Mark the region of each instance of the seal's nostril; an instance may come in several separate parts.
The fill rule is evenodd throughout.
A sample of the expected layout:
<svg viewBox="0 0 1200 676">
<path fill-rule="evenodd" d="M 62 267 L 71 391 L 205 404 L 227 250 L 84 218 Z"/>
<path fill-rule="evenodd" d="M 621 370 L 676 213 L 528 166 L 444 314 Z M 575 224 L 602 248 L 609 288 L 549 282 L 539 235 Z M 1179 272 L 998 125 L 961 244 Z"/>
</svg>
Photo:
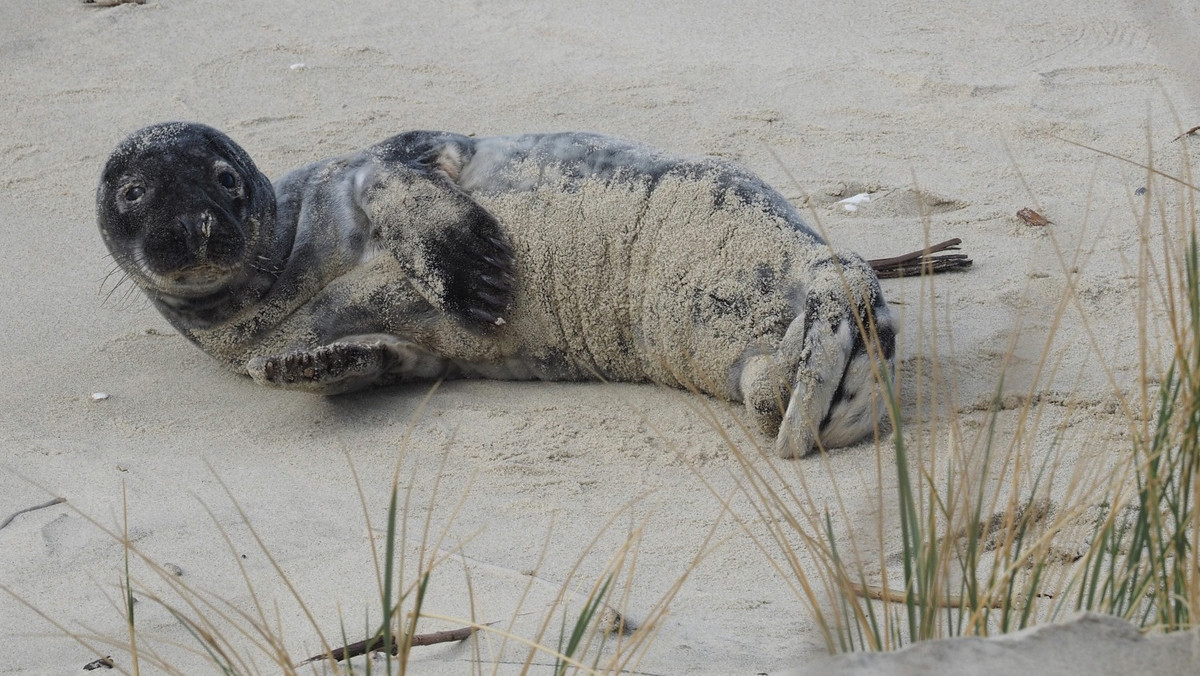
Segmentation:
<svg viewBox="0 0 1200 676">
<path fill-rule="evenodd" d="M 193 238 L 207 238 L 211 236 L 213 221 L 215 220 L 212 214 L 208 212 L 204 212 L 199 214 L 191 214 L 181 215 L 177 217 L 177 221 L 183 228 L 190 241 Z"/>
<path fill-rule="evenodd" d="M 198 214 L 187 214 L 178 216 L 176 220 L 183 231 L 184 238 L 188 250 L 192 252 L 197 258 L 202 259 L 207 256 L 208 243 L 211 236 L 214 217 L 210 212 L 203 212 Z"/>
</svg>

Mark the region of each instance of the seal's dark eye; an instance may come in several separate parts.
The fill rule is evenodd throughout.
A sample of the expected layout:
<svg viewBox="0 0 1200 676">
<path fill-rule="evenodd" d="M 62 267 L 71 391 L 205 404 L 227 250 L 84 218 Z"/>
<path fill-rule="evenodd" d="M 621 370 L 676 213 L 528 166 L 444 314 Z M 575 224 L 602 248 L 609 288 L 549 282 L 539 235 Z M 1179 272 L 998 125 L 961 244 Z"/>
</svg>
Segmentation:
<svg viewBox="0 0 1200 676">
<path fill-rule="evenodd" d="M 222 171 L 218 174 L 217 179 L 221 186 L 228 190 L 234 189 L 236 185 L 236 179 L 232 172 L 228 171 Z"/>
<path fill-rule="evenodd" d="M 134 202 L 140 199 L 145 193 L 145 189 L 140 186 L 131 186 L 124 191 L 123 198 L 129 202 Z"/>
</svg>

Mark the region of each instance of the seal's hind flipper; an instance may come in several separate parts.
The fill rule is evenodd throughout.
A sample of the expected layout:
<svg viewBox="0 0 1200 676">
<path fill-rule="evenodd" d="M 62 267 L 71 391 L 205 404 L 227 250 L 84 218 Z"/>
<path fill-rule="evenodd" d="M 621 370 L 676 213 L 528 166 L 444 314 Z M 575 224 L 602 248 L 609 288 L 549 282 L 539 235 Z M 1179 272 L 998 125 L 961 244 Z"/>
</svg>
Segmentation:
<svg viewBox="0 0 1200 676">
<path fill-rule="evenodd" d="M 894 373 L 895 325 L 875 276 L 867 262 L 852 252 L 843 251 L 809 262 L 810 276 L 803 295 L 804 302 L 773 356 L 779 370 L 795 369 L 789 398 L 776 436 L 776 452 L 783 458 L 802 457 L 818 449 L 840 447 L 854 443 L 877 431 L 886 406 L 879 396 L 879 380 Z M 757 395 L 743 384 L 747 406 L 777 394 L 774 388 Z"/>
<path fill-rule="evenodd" d="M 494 216 L 456 186 L 442 168 L 423 164 L 391 163 L 380 168 L 372 185 L 364 191 L 362 206 L 384 245 L 397 259 L 415 287 L 435 308 L 452 315 L 472 328 L 488 332 L 506 323 L 504 316 L 513 299 L 513 252 L 505 229 Z"/>
</svg>

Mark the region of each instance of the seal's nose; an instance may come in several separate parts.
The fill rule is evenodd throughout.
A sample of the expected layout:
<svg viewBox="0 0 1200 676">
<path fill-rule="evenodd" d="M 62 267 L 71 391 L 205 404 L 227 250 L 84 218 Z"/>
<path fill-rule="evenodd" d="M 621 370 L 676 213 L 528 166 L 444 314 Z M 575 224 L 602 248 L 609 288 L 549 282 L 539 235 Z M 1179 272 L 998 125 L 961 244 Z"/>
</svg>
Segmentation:
<svg viewBox="0 0 1200 676">
<path fill-rule="evenodd" d="M 187 214 L 177 217 L 178 224 L 182 227 L 187 248 L 198 260 L 206 259 L 209 239 L 212 233 L 213 215 L 207 211 L 196 214 Z"/>
</svg>

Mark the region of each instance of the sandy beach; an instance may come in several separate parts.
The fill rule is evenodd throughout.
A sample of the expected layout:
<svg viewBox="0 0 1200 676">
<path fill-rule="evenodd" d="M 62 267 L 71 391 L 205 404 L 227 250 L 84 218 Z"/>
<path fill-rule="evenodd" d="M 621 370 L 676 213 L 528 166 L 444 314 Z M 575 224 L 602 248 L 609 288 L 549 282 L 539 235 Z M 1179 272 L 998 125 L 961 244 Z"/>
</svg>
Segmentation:
<svg viewBox="0 0 1200 676">
<path fill-rule="evenodd" d="M 1000 425 L 1015 425 L 1021 401 L 1045 402 L 1032 457 L 1060 452 L 1068 465 L 1125 434 L 1113 391 L 1135 390 L 1142 367 L 1135 307 L 1139 297 L 1137 211 L 1146 172 L 1076 144 L 1178 171 L 1189 141 L 1172 139 L 1200 122 L 1199 7 L 1183 3 L 1046 3 L 768 2 L 752 10 L 730 2 L 500 2 L 330 3 L 170 0 L 99 8 L 73 0 L 11 0 L 0 5 L 0 158 L 0 332 L 0 517 L 60 496 L 68 502 L 19 515 L 0 531 L 0 582 L 70 630 L 122 640 L 127 631 L 118 600 L 125 562 L 122 544 L 86 519 L 119 533 L 190 586 L 212 592 L 248 614 L 260 603 L 296 659 L 323 649 L 306 611 L 329 640 L 358 639 L 380 616 L 372 543 L 379 547 L 399 458 L 406 567 L 441 550 L 422 609 L 433 617 L 472 619 L 534 639 L 564 586 L 571 615 L 629 540 L 618 599 L 631 624 L 645 623 L 686 573 L 644 654 L 627 668 L 647 674 L 753 674 L 796 670 L 827 651 L 790 582 L 753 541 L 764 533 L 738 487 L 740 470 L 727 439 L 752 450 L 740 408 L 653 385 L 467 381 L 386 389 L 330 398 L 267 390 L 228 372 L 177 334 L 130 283 L 121 285 L 96 228 L 95 189 L 102 165 L 116 143 L 141 125 L 188 119 L 221 128 L 245 148 L 268 177 L 415 128 L 485 136 L 531 131 L 589 130 L 632 138 L 685 155 L 714 155 L 743 164 L 775 186 L 836 244 L 879 259 L 957 236 L 975 264 L 969 271 L 936 278 L 932 293 L 917 278 L 881 282 L 901 326 L 897 370 L 912 443 L 925 434 L 915 384 L 918 365 L 936 355 L 956 396 L 942 405 L 971 433 L 979 432 L 1007 362 Z M 17 601 L 0 593 L 1 673 L 76 673 L 96 656 Z M 819 458 L 779 463 L 823 501 L 840 496 L 847 518 L 868 526 L 878 518 L 875 445 L 869 441 Z M 517 674 L 527 648 L 483 632 L 471 641 L 413 649 L 412 673 L 471 673 L 474 660 Z M 150 597 L 171 592 L 166 582 L 135 560 L 140 629 L 190 648 L 169 653 L 184 674 L 215 672 L 186 629 Z M 1033 381 L 1050 333 L 1054 368 Z M 1031 227 L 1015 213 L 1035 209 L 1050 224 Z M 850 212 L 839 201 L 862 192 L 871 199 Z M 419 630 L 452 629 L 456 621 L 430 618 Z M 1069 282 L 1080 300 L 1057 316 Z M 283 571 L 308 610 L 296 602 L 274 566 Z M 560 619 L 541 638 L 556 644 Z M 1148 358 L 1162 360 L 1153 334 Z"/>
</svg>

